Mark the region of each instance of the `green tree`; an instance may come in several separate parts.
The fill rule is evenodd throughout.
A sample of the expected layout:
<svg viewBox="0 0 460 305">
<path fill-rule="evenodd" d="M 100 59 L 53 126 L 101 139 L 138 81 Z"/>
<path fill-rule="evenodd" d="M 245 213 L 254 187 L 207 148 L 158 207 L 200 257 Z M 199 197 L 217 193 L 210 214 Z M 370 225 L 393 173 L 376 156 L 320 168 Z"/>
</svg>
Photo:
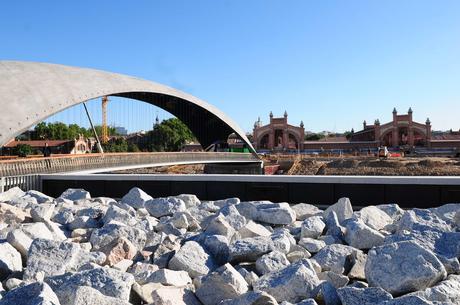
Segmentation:
<svg viewBox="0 0 460 305">
<path fill-rule="evenodd" d="M 309 134 L 305 136 L 305 140 L 308 141 L 317 141 L 325 137 L 323 134 L 319 134 L 313 133 L 311 134 Z"/>
<path fill-rule="evenodd" d="M 127 152 L 128 150 L 128 144 L 126 140 L 126 139 L 119 137 L 121 138 L 117 138 L 113 139 L 106 144 L 103 144 L 103 148 L 105 152 Z"/>
<path fill-rule="evenodd" d="M 153 130 L 146 134 L 150 141 L 148 149 L 152 151 L 179 151 L 184 144 L 189 141 L 194 141 L 195 137 L 188 127 L 177 118 L 171 118 L 166 120 L 155 126 Z"/>
<path fill-rule="evenodd" d="M 20 144 L 16 146 L 15 151 L 15 155 L 17 155 L 20 157 L 28 157 L 26 156 L 32 154 L 32 148 L 30 145 L 24 144 Z"/>
</svg>

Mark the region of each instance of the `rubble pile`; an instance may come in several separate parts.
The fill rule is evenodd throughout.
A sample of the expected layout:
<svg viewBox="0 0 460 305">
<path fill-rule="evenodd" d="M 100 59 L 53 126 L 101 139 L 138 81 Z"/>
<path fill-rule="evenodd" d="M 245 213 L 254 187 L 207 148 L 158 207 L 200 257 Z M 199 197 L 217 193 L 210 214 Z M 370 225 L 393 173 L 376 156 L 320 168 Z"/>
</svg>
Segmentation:
<svg viewBox="0 0 460 305">
<path fill-rule="evenodd" d="M 448 204 L 437 208 L 403 210 L 396 204 L 369 206 L 355 212 L 349 199 L 343 198 L 325 210 L 303 203 L 294 205 L 264 201 L 241 202 L 236 198 L 213 201 L 201 201 L 194 195 L 181 195 L 154 199 L 139 188 L 133 188 L 120 200 L 100 197 L 92 198 L 89 192 L 81 189 L 69 189 L 56 199 L 36 191 L 24 192 L 17 187 L 0 194 L 0 304 L 21 305 L 157 304 L 162 305 L 291 305 L 324 304 L 328 305 L 407 304 L 460 304 L 460 204 Z"/>
</svg>

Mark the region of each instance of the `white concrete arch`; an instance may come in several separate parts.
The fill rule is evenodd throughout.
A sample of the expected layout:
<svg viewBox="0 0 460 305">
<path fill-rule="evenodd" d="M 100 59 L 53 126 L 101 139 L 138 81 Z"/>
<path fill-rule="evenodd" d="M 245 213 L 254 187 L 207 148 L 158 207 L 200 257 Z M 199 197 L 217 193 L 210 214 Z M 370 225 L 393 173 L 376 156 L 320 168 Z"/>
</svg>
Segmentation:
<svg viewBox="0 0 460 305">
<path fill-rule="evenodd" d="M 0 147 L 32 126 L 52 115 L 65 109 L 89 100 L 104 96 L 117 96 L 135 99 L 153 104 L 164 109 L 174 115 L 186 124 L 204 147 L 218 141 L 225 141 L 230 133 L 235 133 L 254 151 L 253 147 L 241 128 L 221 111 L 215 107 L 193 96 L 175 89 L 153 82 L 129 76 L 92 69 L 74 67 L 45 63 L 14 61 L 0 61 Z"/>
</svg>

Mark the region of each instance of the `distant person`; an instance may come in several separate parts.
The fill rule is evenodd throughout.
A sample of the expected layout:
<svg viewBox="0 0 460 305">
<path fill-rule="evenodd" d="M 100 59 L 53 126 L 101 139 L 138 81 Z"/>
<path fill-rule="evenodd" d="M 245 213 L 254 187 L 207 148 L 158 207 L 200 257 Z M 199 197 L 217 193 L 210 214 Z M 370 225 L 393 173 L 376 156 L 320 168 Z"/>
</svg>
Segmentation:
<svg viewBox="0 0 460 305">
<path fill-rule="evenodd" d="M 48 143 L 45 143 L 45 146 L 43 150 L 44 157 L 50 157 L 51 155 L 51 149 L 48 145 Z"/>
</svg>

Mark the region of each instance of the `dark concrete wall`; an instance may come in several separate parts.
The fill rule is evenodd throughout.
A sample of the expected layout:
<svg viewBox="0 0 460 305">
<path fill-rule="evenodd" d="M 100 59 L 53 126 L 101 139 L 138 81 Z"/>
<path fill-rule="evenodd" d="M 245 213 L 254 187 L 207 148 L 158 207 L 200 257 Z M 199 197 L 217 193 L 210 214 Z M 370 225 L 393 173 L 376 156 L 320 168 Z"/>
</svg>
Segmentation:
<svg viewBox="0 0 460 305">
<path fill-rule="evenodd" d="M 77 179 L 55 179 L 51 177 L 43 179 L 43 192 L 52 196 L 58 196 L 68 188 L 83 188 L 91 192 L 92 196 L 105 196 L 120 198 L 124 195 L 133 187 L 139 187 L 154 197 L 174 195 L 185 193 L 196 194 L 201 200 L 213 200 L 231 197 L 238 197 L 242 200 L 270 200 L 276 202 L 282 202 L 297 203 L 302 202 L 320 205 L 329 205 L 335 203 L 340 197 L 349 197 L 353 205 L 362 206 L 389 203 L 397 203 L 403 207 L 415 207 L 424 208 L 437 206 L 447 203 L 460 202 L 460 185 L 454 185 L 442 184 L 438 185 L 422 184 L 399 184 L 382 183 L 376 184 L 344 183 L 314 183 L 272 182 L 265 181 L 257 182 L 251 181 L 250 177 L 244 181 L 239 180 L 231 181 L 219 181 L 211 175 L 209 178 L 192 180 L 188 179 L 183 181 L 175 179 L 148 180 L 138 176 L 136 180 L 118 179 L 91 178 L 91 180 Z"/>
</svg>

